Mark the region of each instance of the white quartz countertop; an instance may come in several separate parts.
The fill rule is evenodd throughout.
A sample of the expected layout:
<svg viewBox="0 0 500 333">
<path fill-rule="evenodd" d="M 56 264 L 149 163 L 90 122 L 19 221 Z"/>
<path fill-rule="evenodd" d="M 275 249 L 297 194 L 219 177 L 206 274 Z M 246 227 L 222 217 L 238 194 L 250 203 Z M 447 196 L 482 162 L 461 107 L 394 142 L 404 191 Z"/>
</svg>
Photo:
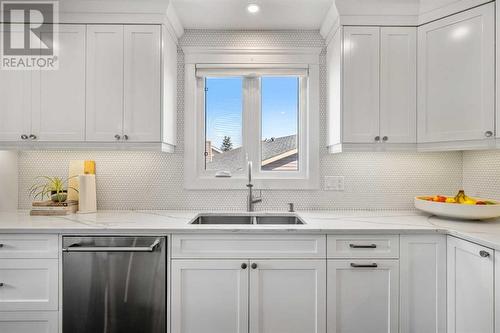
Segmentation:
<svg viewBox="0 0 500 333">
<path fill-rule="evenodd" d="M 197 225 L 190 224 L 199 214 L 228 215 L 248 215 L 244 212 L 164 211 L 152 211 L 100 211 L 95 214 L 78 214 L 61 217 L 30 217 L 28 211 L 6 212 L 0 212 L 0 233 L 33 233 L 74 234 L 161 234 L 185 232 L 216 232 L 291 233 L 320 233 L 351 234 L 355 233 L 384 234 L 440 233 L 453 235 L 500 251 L 500 219 L 483 221 L 464 221 L 443 219 L 414 211 L 402 211 L 380 210 L 376 211 L 360 210 L 314 211 L 300 211 L 295 214 L 304 221 L 306 225 Z M 289 214 L 281 212 L 255 212 L 260 215 Z"/>
</svg>

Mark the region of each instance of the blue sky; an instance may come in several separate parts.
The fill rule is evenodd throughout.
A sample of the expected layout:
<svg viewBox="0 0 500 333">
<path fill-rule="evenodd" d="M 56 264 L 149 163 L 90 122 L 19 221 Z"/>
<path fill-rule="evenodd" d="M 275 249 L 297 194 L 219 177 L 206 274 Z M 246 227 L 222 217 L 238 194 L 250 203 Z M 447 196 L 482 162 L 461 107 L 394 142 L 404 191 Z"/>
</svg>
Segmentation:
<svg viewBox="0 0 500 333">
<path fill-rule="evenodd" d="M 242 117 L 242 78 L 236 77 L 232 78 L 208 78 L 206 84 L 208 89 L 207 100 L 207 112 L 206 116 L 207 126 L 207 140 L 211 140 L 214 146 L 220 147 L 224 136 L 230 136 L 235 148 L 241 145 Z M 298 79 L 291 77 L 264 77 L 262 81 L 262 138 L 280 137 L 297 133 L 298 113 Z"/>
</svg>

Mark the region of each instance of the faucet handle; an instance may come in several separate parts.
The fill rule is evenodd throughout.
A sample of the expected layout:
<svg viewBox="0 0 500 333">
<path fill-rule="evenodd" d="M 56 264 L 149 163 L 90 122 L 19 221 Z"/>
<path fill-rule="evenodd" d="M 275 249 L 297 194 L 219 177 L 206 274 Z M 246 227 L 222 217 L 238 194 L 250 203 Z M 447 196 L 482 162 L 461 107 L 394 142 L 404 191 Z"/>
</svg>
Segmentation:
<svg viewBox="0 0 500 333">
<path fill-rule="evenodd" d="M 291 212 L 295 212 L 294 207 L 294 203 L 288 203 L 289 209 L 288 211 Z"/>
</svg>

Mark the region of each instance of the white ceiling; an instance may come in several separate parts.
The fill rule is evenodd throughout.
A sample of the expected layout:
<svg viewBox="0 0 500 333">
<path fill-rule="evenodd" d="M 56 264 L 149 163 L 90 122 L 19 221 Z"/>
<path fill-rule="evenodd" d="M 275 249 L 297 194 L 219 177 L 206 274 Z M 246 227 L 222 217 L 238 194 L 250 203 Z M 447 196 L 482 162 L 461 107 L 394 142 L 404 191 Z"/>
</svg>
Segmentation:
<svg viewBox="0 0 500 333">
<path fill-rule="evenodd" d="M 171 0 L 174 7 L 184 28 L 189 29 L 263 29 L 267 30 L 276 29 L 319 29 L 327 12 L 333 4 L 333 0 L 216 0 Z M 261 8 L 259 13 L 253 15 L 247 12 L 246 8 L 249 3 L 257 3 Z"/>
</svg>

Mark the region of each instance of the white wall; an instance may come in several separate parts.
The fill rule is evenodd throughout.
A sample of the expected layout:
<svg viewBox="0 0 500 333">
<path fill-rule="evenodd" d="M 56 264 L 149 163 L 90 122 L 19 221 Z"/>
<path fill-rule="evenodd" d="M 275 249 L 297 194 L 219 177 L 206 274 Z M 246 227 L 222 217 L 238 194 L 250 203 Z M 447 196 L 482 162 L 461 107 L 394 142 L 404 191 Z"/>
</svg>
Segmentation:
<svg viewBox="0 0 500 333">
<path fill-rule="evenodd" d="M 462 152 L 434 153 L 347 153 L 329 156 L 326 149 L 326 107 L 327 103 L 325 53 L 321 55 L 320 78 L 321 82 L 320 103 L 320 175 L 322 185 L 324 176 L 345 176 L 345 192 L 339 192 L 319 190 L 311 191 L 264 191 L 263 203 L 256 206 L 260 210 L 286 210 L 288 202 L 295 202 L 297 209 L 392 209 L 413 209 L 413 197 L 417 195 L 452 194 L 462 187 Z M 70 159 L 95 159 L 97 164 L 98 205 L 100 209 L 190 209 L 245 210 L 246 189 L 231 191 L 221 190 L 199 191 L 188 191 L 183 188 L 184 100 L 184 74 L 183 53 L 178 53 L 178 128 L 176 153 L 170 154 L 138 152 L 19 152 L 20 170 L 19 191 L 20 208 L 29 208 L 31 200 L 26 193 L 34 178 L 39 175 L 66 176 Z M 317 31 L 224 31 L 188 30 L 179 42 L 184 46 L 280 47 L 324 47 L 324 41 Z"/>
<path fill-rule="evenodd" d="M 18 153 L 14 152 L 0 151 L 0 211 L 4 211 L 13 210 L 17 209 L 18 205 Z"/>
</svg>

